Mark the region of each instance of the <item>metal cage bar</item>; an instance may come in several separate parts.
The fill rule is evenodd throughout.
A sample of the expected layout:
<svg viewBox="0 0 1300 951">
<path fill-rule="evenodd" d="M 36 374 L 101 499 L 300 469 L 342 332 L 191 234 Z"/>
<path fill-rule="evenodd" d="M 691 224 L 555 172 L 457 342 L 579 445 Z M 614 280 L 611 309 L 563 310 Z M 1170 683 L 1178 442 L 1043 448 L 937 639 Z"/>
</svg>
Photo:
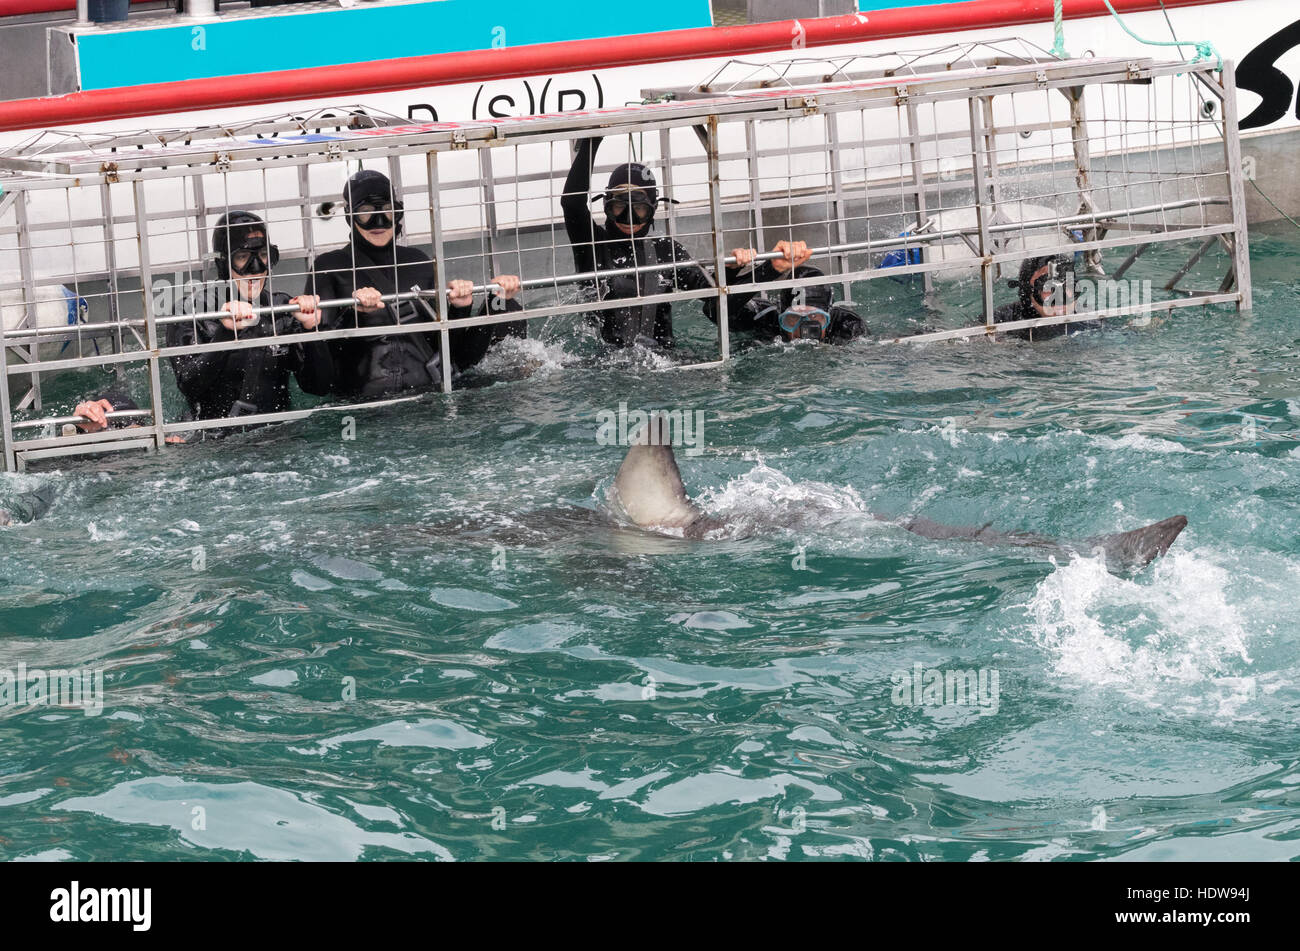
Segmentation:
<svg viewBox="0 0 1300 951">
<path fill-rule="evenodd" d="M 580 300 L 567 288 L 652 267 L 572 274 L 559 263 L 570 247 L 557 239 L 556 144 L 594 135 L 641 143 L 629 156 L 661 171 L 665 193 L 682 201 L 666 215 L 668 234 L 714 274 L 716 288 L 637 295 L 638 305 L 716 299 L 719 360 L 690 365 L 714 366 L 731 356 L 727 292 L 837 285 L 847 298 L 857 282 L 918 275 L 928 294 L 936 281 L 978 272 L 983 322 L 887 340 L 949 339 L 1063 322 L 1071 316 L 995 323 L 994 276 L 1028 254 L 1083 252 L 1098 263 L 1112 248 L 1126 255 L 1116 279 L 1155 244 L 1193 241 L 1198 249 L 1179 277 L 1222 242 L 1231 264 L 1219 290 L 1100 312 L 1101 317 L 1210 305 L 1250 306 L 1248 247 L 1231 63 L 1217 80 L 1211 65 L 1112 59 L 1066 60 L 1000 52 L 985 61 L 964 46 L 945 68 L 926 73 L 924 57 L 898 54 L 900 66 L 856 75 L 847 62 L 818 67 L 825 80 L 798 86 L 788 72 L 758 72 L 705 96 L 579 114 L 416 125 L 394 117 L 366 123 L 323 119 L 261 121 L 230 128 L 68 138 L 53 135 L 0 155 L 0 256 L 17 251 L 19 279 L 0 279 L 0 291 L 19 289 L 26 315 L 0 345 L 5 467 L 33 459 L 146 444 L 161 448 L 168 434 L 291 419 L 372 404 L 332 405 L 224 420 L 166 421 L 162 358 L 283 343 L 284 337 L 241 337 L 229 343 L 168 346 L 160 337 L 171 324 L 206 316 L 155 314 L 150 295 L 155 272 L 200 270 L 208 254 L 206 217 L 239 206 L 251 180 L 261 184 L 257 208 L 268 221 L 295 216 L 300 246 L 285 256 L 310 260 L 317 250 L 315 208 L 338 194 L 320 178 L 345 174 L 347 158 L 385 163 L 397 196 L 428 196 L 427 236 L 438 285 L 390 298 L 431 301 L 436 319 L 394 326 L 316 330 L 314 340 L 438 331 L 443 353 L 441 389 L 452 388 L 451 334 L 466 327 L 605 311 L 629 299 Z M 135 363 L 149 367 L 149 429 L 63 437 L 46 434 L 52 420 L 22 419 L 18 439 L 9 384 L 31 376 L 34 403 L 42 374 L 98 366 L 120 368 Z M 809 239 L 824 275 L 727 288 L 726 221 L 741 212 L 766 261 L 768 233 Z M 490 292 L 498 258 L 516 260 L 530 296 L 525 310 L 450 320 L 446 285 L 457 269 L 487 262 L 474 293 Z M 68 276 L 103 306 L 90 324 L 67 328 L 34 319 L 39 290 Z M 1202 87 L 1224 102 L 1221 130 L 1188 104 Z M 178 181 L 193 207 L 178 209 L 152 198 L 155 190 Z M 696 129 L 701 147 L 674 154 L 673 135 Z M 130 213 L 115 212 L 112 191 L 129 186 L 135 199 Z M 282 168 L 298 194 L 274 193 L 267 176 Z M 279 128 L 321 132 L 287 141 L 261 137 Z M 1204 139 L 1223 146 L 1222 170 L 1200 148 Z M 748 181 L 722 178 L 724 162 L 743 166 Z M 84 353 L 84 344 L 111 338 L 115 352 Z M 143 316 L 134 318 L 131 281 L 139 278 Z M 117 243 L 118 228 L 134 228 L 135 246 Z M 44 213 L 62 195 L 67 209 L 57 218 Z M 1070 104 L 1068 120 L 1050 107 L 1063 96 Z M 529 150 L 545 150 L 546 161 L 528 165 Z M 51 344 L 77 348 L 72 355 L 51 352 Z M 1088 97 L 1100 97 L 1100 111 L 1084 107 Z M 278 287 L 295 276 L 275 271 Z M 1219 205 L 1230 220 L 1210 217 Z M 179 225 L 186 241 L 168 238 Z M 58 264 L 70 250 L 73 266 Z"/>
</svg>

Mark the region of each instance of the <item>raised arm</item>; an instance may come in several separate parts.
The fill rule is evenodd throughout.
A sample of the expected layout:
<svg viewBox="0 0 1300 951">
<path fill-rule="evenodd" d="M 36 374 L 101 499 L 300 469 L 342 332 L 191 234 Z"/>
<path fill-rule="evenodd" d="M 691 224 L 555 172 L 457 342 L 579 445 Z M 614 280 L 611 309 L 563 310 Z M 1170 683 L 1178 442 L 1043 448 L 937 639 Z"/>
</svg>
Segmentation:
<svg viewBox="0 0 1300 951">
<path fill-rule="evenodd" d="M 591 246 L 595 235 L 595 224 L 590 211 L 589 198 L 591 175 L 596 153 L 602 140 L 599 136 L 581 140 L 578 145 L 573 163 L 564 184 L 561 204 L 564 214 L 567 235 L 573 250 L 576 265 L 580 272 L 595 269 Z"/>
</svg>

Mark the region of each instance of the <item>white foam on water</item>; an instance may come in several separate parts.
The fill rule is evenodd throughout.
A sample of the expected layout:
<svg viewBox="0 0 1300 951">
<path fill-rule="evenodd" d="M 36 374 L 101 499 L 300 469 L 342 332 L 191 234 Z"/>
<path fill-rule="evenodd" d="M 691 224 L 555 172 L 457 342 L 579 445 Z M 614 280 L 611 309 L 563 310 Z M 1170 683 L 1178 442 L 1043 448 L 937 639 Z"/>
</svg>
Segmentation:
<svg viewBox="0 0 1300 951">
<path fill-rule="evenodd" d="M 1111 450 L 1128 449 L 1140 452 L 1163 454 L 1181 454 L 1192 453 L 1190 449 L 1178 443 L 1137 432 L 1132 432 L 1119 436 L 1094 435 L 1087 438 L 1103 449 Z M 1069 435 L 1085 435 L 1076 430 L 1071 430 Z"/>
<path fill-rule="evenodd" d="M 1243 613 L 1230 597 L 1230 572 L 1206 556 L 1192 551 L 1173 551 L 1133 579 L 1110 575 L 1102 558 L 1078 558 L 1056 568 L 1037 588 L 1027 607 L 1032 641 L 1051 657 L 1050 673 L 1081 688 L 1107 688 L 1171 712 L 1208 714 L 1215 717 L 1250 718 L 1258 691 Z"/>
<path fill-rule="evenodd" d="M 1031 444 L 1083 440 L 1103 450 L 1130 450 L 1141 453 L 1156 454 L 1193 454 L 1198 452 L 1177 442 L 1135 431 L 1117 435 L 1091 434 L 1078 429 L 1068 429 L 1033 435 L 1018 435 L 999 430 L 969 429 L 944 423 L 922 425 L 916 432 L 937 436 L 955 447 L 966 437 L 997 443 L 1008 441 L 1021 444 Z M 966 425 L 976 421 L 966 417 L 961 420 Z"/>
<path fill-rule="evenodd" d="M 525 368 L 534 373 L 555 371 L 573 363 L 578 359 L 566 349 L 562 342 L 548 341 L 533 337 L 526 338 L 508 337 L 492 347 L 476 367 L 478 371 L 486 374 L 497 373 Z"/>
<path fill-rule="evenodd" d="M 827 525 L 847 516 L 870 516 L 867 507 L 855 488 L 812 481 L 796 481 L 760 462 L 753 469 L 718 489 L 707 489 L 700 493 L 697 502 L 711 514 L 742 531 L 773 525 L 796 529 Z"/>
<path fill-rule="evenodd" d="M 633 369 L 645 369 L 653 371 L 662 371 L 676 368 L 679 364 L 677 358 L 670 354 L 656 348 L 647 346 L 638 340 L 632 346 L 621 349 L 610 357 L 613 366 L 626 365 Z"/>
<path fill-rule="evenodd" d="M 119 541 L 126 538 L 128 533 L 127 529 L 114 530 L 105 528 L 100 528 L 94 521 L 87 523 L 87 530 L 91 541 L 95 542 L 114 541 Z"/>
</svg>

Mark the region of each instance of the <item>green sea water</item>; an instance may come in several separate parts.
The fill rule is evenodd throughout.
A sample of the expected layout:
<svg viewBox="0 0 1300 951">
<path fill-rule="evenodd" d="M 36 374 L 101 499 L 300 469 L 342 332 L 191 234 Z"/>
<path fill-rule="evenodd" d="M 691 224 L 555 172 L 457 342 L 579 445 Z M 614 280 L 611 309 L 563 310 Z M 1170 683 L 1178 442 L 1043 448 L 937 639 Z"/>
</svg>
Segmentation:
<svg viewBox="0 0 1300 951">
<path fill-rule="evenodd" d="M 1253 237 L 1255 312 L 1192 309 L 1144 327 L 1118 325 L 1052 342 L 747 348 L 721 369 L 679 370 L 646 353 L 608 359 L 561 321 L 526 343 L 490 355 L 476 387 L 381 411 L 335 414 L 148 455 L 81 461 L 0 479 L 0 500 L 52 481 L 59 497 L 44 519 L 0 531 L 0 669 L 98 668 L 105 674 L 102 713 L 32 704 L 0 706 L 0 855 L 13 859 L 874 859 L 878 860 L 1291 859 L 1300 855 L 1300 353 L 1296 232 L 1261 228 Z M 597 441 L 597 413 L 620 406 L 704 411 L 701 454 L 678 453 L 687 489 L 732 528 L 708 542 L 653 537 L 611 524 L 602 509 L 624 449 Z M 1080 539 L 1186 513 L 1190 525 L 1166 556 L 1133 577 L 1112 576 L 1098 560 L 920 539 L 872 517 L 872 512 Z M 886 281 L 859 291 L 870 324 L 887 331 L 968 321 L 978 295 L 970 284 L 941 286 L 942 309 L 925 312 L 912 289 Z M 984 689 L 974 703 L 932 702 L 899 685 L 968 670 Z M 98 380 L 78 373 L 51 385 L 53 409 L 67 409 Z M 689 314 L 677 322 L 685 350 L 708 353 L 708 325 Z M 1182 262 L 1153 251 L 1137 276 L 1161 278 Z M 1216 285 L 1224 263 L 1205 261 L 1188 283 Z"/>
</svg>

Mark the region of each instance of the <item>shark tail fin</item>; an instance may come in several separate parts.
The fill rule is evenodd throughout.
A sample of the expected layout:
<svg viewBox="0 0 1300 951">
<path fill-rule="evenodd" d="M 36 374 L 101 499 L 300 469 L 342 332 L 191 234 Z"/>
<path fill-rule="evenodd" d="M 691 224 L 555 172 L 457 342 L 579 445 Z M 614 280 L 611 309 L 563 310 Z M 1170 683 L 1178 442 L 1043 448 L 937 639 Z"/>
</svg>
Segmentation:
<svg viewBox="0 0 1300 951">
<path fill-rule="evenodd" d="M 1090 539 L 1087 544 L 1093 550 L 1101 548 L 1105 555 L 1110 570 L 1138 570 L 1166 552 L 1189 522 L 1185 516 L 1177 515 L 1135 530 Z"/>
</svg>

